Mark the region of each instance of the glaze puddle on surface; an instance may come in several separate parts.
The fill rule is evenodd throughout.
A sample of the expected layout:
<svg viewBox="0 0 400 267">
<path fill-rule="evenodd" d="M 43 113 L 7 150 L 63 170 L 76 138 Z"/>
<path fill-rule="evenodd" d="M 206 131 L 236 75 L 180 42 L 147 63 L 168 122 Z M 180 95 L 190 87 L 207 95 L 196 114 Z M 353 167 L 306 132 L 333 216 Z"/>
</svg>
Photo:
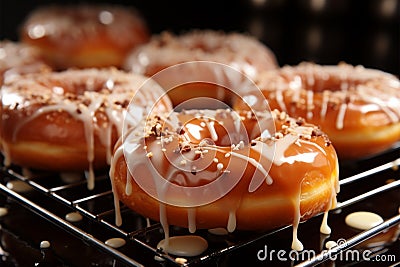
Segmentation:
<svg viewBox="0 0 400 267">
<path fill-rule="evenodd" d="M 197 256 L 201 254 L 207 250 L 208 246 L 208 242 L 203 238 L 199 236 L 193 235 L 185 235 L 183 236 L 178 236 L 170 237 L 167 243 L 165 238 L 158 243 L 157 248 L 162 249 L 166 253 L 172 254 L 178 256 L 183 256 L 190 257 Z M 165 244 L 168 243 L 168 245 Z"/>
<path fill-rule="evenodd" d="M 45 241 L 41 241 L 40 246 L 41 249 L 45 249 L 50 248 L 51 245 L 49 241 L 43 240 Z"/>
<path fill-rule="evenodd" d="M 23 193 L 28 192 L 33 190 L 33 188 L 25 182 L 17 180 L 13 181 L 10 181 L 6 184 L 7 188 L 8 188 L 18 193 Z"/>
<path fill-rule="evenodd" d="M 360 211 L 358 212 L 354 212 L 346 216 L 345 221 L 348 226 L 361 230 L 367 230 L 372 228 L 380 224 L 384 221 L 380 215 L 370 212 Z"/>
<path fill-rule="evenodd" d="M 112 238 L 105 241 L 106 246 L 107 245 L 114 248 L 119 248 L 125 245 L 126 243 L 126 241 L 124 239 L 120 238 Z"/>
<path fill-rule="evenodd" d="M 69 213 L 65 215 L 65 219 L 70 222 L 78 222 L 82 220 L 83 218 L 81 214 L 77 212 L 73 212 Z"/>
</svg>

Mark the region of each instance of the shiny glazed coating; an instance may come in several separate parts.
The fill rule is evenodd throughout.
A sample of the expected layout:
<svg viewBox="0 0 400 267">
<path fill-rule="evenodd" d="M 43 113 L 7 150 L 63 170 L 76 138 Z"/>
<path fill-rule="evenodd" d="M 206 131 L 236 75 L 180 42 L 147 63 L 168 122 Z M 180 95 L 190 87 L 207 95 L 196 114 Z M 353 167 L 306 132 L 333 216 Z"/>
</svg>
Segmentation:
<svg viewBox="0 0 400 267">
<path fill-rule="evenodd" d="M 112 149 L 116 141 L 121 134 L 124 126 L 128 104 L 135 94 L 137 101 L 133 106 L 147 114 L 148 109 L 154 108 L 159 111 L 167 111 L 172 108 L 168 98 L 164 96 L 156 106 L 156 101 L 164 95 L 163 90 L 155 83 L 145 83 L 152 89 L 138 90 L 148 78 L 138 75 L 130 74 L 114 69 L 86 69 L 84 70 L 71 70 L 57 73 L 35 74 L 27 75 L 22 78 L 3 85 L 1 92 L 1 112 L 2 118 L 0 126 L 1 150 L 5 157 L 5 165 L 16 164 L 21 166 L 39 169 L 60 171 L 91 170 L 106 167 L 110 160 Z M 138 122 L 142 114 L 136 112 L 135 117 L 130 119 L 131 126 Z"/>
<path fill-rule="evenodd" d="M 295 117 L 303 117 L 309 122 L 319 126 L 330 138 L 341 159 L 351 159 L 369 156 L 380 152 L 391 147 L 395 142 L 400 140 L 400 81 L 394 76 L 377 70 L 343 64 L 335 66 L 323 66 L 310 63 L 303 63 L 295 67 L 287 66 L 275 71 L 266 72 L 259 76 L 255 82 L 262 92 L 265 98 L 256 97 L 252 92 L 243 92 L 243 99 L 238 99 L 234 105 L 236 109 L 248 109 L 263 110 L 266 105 L 266 98 L 271 109 L 277 108 Z"/>
<path fill-rule="evenodd" d="M 125 65 L 126 69 L 149 76 L 153 75 L 164 68 L 180 63 L 192 61 L 212 61 L 222 63 L 233 67 L 244 73 L 250 77 L 255 77 L 257 73 L 267 70 L 276 69 L 278 66 L 276 59 L 272 51 L 253 37 L 237 33 L 226 33 L 209 30 L 194 30 L 181 35 L 174 35 L 168 32 L 164 32 L 159 35 L 154 37 L 150 42 L 141 46 L 134 50 L 127 60 Z"/>
<path fill-rule="evenodd" d="M 119 140 L 115 148 L 110 171 L 116 204 L 120 200 L 130 208 L 144 216 L 161 222 L 165 229 L 168 224 L 188 227 L 191 232 L 198 228 L 210 228 L 225 227 L 231 232 L 236 229 L 247 230 L 268 230 L 284 225 L 293 224 L 296 232 L 298 223 L 335 206 L 338 189 L 338 165 L 335 150 L 325 134 L 316 127 L 303 121 L 290 118 L 284 113 L 274 111 L 271 116 L 267 112 L 254 114 L 247 112 L 237 112 L 225 110 L 193 110 L 185 112 L 150 117 L 128 135 L 125 141 Z M 294 242 L 298 238 L 294 234 Z"/>
<path fill-rule="evenodd" d="M 215 62 L 223 64 L 233 68 L 242 73 L 250 78 L 256 77 L 258 73 L 268 70 L 276 69 L 278 66 L 275 56 L 271 50 L 253 37 L 237 33 L 227 33 L 208 30 L 195 30 L 179 35 L 174 35 L 168 32 L 164 32 L 157 36 L 153 37 L 149 43 L 140 46 L 131 53 L 125 64 L 125 69 L 148 76 L 152 76 L 164 69 L 181 63 L 197 61 Z M 171 83 L 176 84 L 183 79 L 186 81 L 190 78 L 194 82 L 207 82 L 221 84 L 235 84 L 235 77 L 230 77 L 228 73 L 223 72 L 223 69 L 213 64 L 203 64 L 193 65 L 187 64 L 168 70 L 168 77 L 162 77 L 157 75 L 153 78 L 165 88 L 169 86 Z M 197 85 L 191 86 L 186 83 L 184 88 L 182 87 L 168 93 L 175 106 L 183 102 L 188 99 L 201 96 L 214 98 L 229 103 L 232 96 L 229 91 L 210 84 L 199 89 Z"/>
<path fill-rule="evenodd" d="M 128 53 L 135 47 L 148 41 L 150 37 L 148 28 L 142 17 L 133 8 L 114 5 L 96 5 L 83 4 L 79 5 L 54 5 L 41 7 L 35 10 L 29 15 L 24 24 L 21 31 L 21 40 L 40 49 L 42 53 L 53 66 L 58 69 L 66 69 L 72 67 L 86 68 L 89 67 L 108 67 L 110 66 L 121 67 Z"/>
</svg>

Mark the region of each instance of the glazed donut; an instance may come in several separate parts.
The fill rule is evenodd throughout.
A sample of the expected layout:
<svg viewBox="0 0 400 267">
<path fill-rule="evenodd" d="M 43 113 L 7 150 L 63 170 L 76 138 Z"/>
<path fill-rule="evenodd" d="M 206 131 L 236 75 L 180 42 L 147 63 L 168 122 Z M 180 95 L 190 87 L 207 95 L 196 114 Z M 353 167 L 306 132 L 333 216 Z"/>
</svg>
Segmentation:
<svg viewBox="0 0 400 267">
<path fill-rule="evenodd" d="M 84 68 L 93 67 L 108 67 L 110 66 L 121 67 L 127 55 L 135 46 L 147 42 L 150 38 L 147 27 L 144 21 L 137 11 L 131 8 L 113 5 L 81 5 L 68 6 L 56 5 L 41 7 L 33 11 L 27 18 L 23 25 L 21 32 L 21 41 L 39 48 L 48 61 L 57 69 L 66 69 L 72 67 Z"/>
<path fill-rule="evenodd" d="M 330 138 L 341 159 L 354 159 L 373 155 L 391 147 L 395 142 L 400 140 L 400 83 L 397 77 L 381 71 L 342 63 L 336 66 L 323 66 L 310 63 L 303 63 L 297 66 L 286 66 L 279 70 L 264 73 L 255 81 L 265 97 L 265 99 L 256 98 L 251 91 L 242 94 L 243 98 L 238 100 L 234 105 L 237 109 L 248 109 L 248 105 L 255 110 L 264 110 L 266 103 L 266 98 L 271 109 L 276 108 L 286 112 L 293 117 L 303 117 L 309 122 L 319 126 Z"/>
<path fill-rule="evenodd" d="M 5 80 L 9 80 L 14 78 L 19 75 L 29 73 L 47 72 L 52 70 L 44 61 L 39 51 L 35 48 L 21 43 L 5 40 L 0 42 L 0 87 Z"/>
<path fill-rule="evenodd" d="M 294 224 L 294 247 L 299 248 L 296 232 L 299 221 L 328 210 L 336 205 L 336 195 L 338 191 L 338 163 L 336 153 L 327 136 L 316 127 L 301 120 L 297 121 L 276 110 L 270 115 L 266 112 L 254 114 L 250 112 L 238 112 L 227 110 L 192 110 L 183 112 L 149 117 L 129 134 L 124 141 L 120 139 L 115 148 L 110 171 L 116 205 L 121 201 L 128 207 L 142 215 L 162 223 L 166 232 L 168 224 L 186 227 L 192 232 L 199 228 L 214 228 L 225 227 L 230 233 L 236 229 L 245 230 L 269 230 L 280 226 Z M 117 213 L 117 224 L 122 223 Z"/>
<path fill-rule="evenodd" d="M 124 127 L 130 127 L 139 121 L 142 115 L 148 113 L 147 109 L 153 108 L 154 103 L 160 98 L 154 108 L 155 111 L 167 111 L 171 109 L 171 105 L 163 90 L 155 83 L 143 76 L 130 74 L 114 69 L 86 69 L 84 70 L 69 70 L 64 72 L 26 75 L 19 79 L 3 85 L 1 92 L 1 112 L 2 118 L 0 126 L 1 148 L 7 166 L 12 163 L 23 167 L 55 171 L 73 171 L 88 170 L 93 176 L 93 170 L 106 167 L 109 163 L 113 147 Z M 130 105 L 136 109 L 133 117 L 126 118 L 126 112 L 129 102 L 135 94 L 137 101 Z M 146 86 L 151 87 L 146 90 L 138 90 Z"/>
<path fill-rule="evenodd" d="M 140 46 L 129 55 L 125 64 L 125 69 L 148 76 L 152 76 L 164 69 L 184 62 L 203 61 L 218 62 L 232 67 L 248 76 L 249 78 L 253 78 L 260 72 L 277 68 L 278 66 L 275 56 L 270 49 L 254 38 L 243 34 L 235 33 L 226 33 L 209 30 L 194 30 L 181 35 L 174 35 L 168 32 L 164 32 L 157 36 L 153 37 L 149 43 Z M 192 67 L 185 65 L 175 68 L 175 73 L 169 72 L 167 77 L 163 77 L 157 76 L 153 77 L 158 83 L 164 87 L 171 82 L 177 83 L 182 78 L 186 79 L 189 77 L 194 81 L 204 81 L 220 83 L 222 79 L 230 79 L 211 64 L 208 66 L 204 64 L 201 66 Z M 230 101 L 230 94 L 211 84 L 204 86 L 186 84 L 185 88 L 182 88 L 168 92 L 174 106 L 194 97 L 204 96 L 219 99 L 226 102 Z"/>
</svg>

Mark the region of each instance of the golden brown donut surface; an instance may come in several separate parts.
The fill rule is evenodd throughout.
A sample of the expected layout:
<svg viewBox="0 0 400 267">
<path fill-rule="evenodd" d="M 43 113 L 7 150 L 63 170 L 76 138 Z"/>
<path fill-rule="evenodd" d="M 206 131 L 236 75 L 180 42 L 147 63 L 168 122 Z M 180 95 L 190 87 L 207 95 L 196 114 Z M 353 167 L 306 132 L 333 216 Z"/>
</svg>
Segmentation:
<svg viewBox="0 0 400 267">
<path fill-rule="evenodd" d="M 81 4 L 79 5 L 60 5 L 44 6 L 34 10 L 26 20 L 21 31 L 21 40 L 39 48 L 48 61 L 53 64 L 56 69 L 64 69 L 72 67 L 107 67 L 112 66 L 121 67 L 126 55 L 137 45 L 147 42 L 150 39 L 147 27 L 143 19 L 136 10 L 130 7 L 126 7 L 114 5 L 100 5 Z"/>
<path fill-rule="evenodd" d="M 400 140 L 400 82 L 396 77 L 378 70 L 368 69 L 361 66 L 353 66 L 342 63 L 336 66 L 323 66 L 310 63 L 303 63 L 295 67 L 288 66 L 276 71 L 266 72 L 257 78 L 256 82 L 266 99 L 253 96 L 252 92 L 242 93 L 243 98 L 236 102 L 235 107 L 239 109 L 248 109 L 248 105 L 255 110 L 264 110 L 267 100 L 270 107 L 282 110 L 295 117 L 302 117 L 321 128 L 329 137 L 335 146 L 340 158 L 356 158 L 368 156 L 382 151 L 392 146 L 395 142 Z"/>
<path fill-rule="evenodd" d="M 125 127 L 136 124 L 142 115 L 140 111 L 147 115 L 148 110 L 154 106 L 154 110 L 165 111 L 171 109 L 169 99 L 163 96 L 164 92 L 156 83 L 149 81 L 143 85 L 147 78 L 139 75 L 130 74 L 114 69 L 86 69 L 84 70 L 70 70 L 56 73 L 32 74 L 3 85 L 1 92 L 1 110 L 2 120 L 0 125 L 1 141 L 1 146 L 6 165 L 13 163 L 21 166 L 47 170 L 67 171 L 103 168 L 109 163 L 113 146 Z M 136 117 L 126 118 L 126 110 L 133 96 L 137 100 L 132 106 L 136 108 Z M 150 88 L 146 90 L 138 90 L 147 84 Z M 158 105 L 154 103 L 160 98 Z"/>
<path fill-rule="evenodd" d="M 217 62 L 231 67 L 251 78 L 255 77 L 259 72 L 278 68 L 278 66 L 275 56 L 271 50 L 253 37 L 238 33 L 227 33 L 208 30 L 195 30 L 179 35 L 174 35 L 168 32 L 164 32 L 157 36 L 153 37 L 151 41 L 133 50 L 132 54 L 128 58 L 125 65 L 125 69 L 148 76 L 152 76 L 161 71 L 169 67 L 186 62 L 200 61 L 211 62 Z M 198 64 L 196 65 L 182 65 L 168 72 L 168 77 L 161 77 L 156 75 L 154 79 L 164 87 L 172 82 L 175 83 L 183 79 L 187 80 L 189 76 L 194 81 L 204 81 L 214 83 L 220 83 L 227 84 L 223 81 L 227 79 L 232 83 L 235 77 L 231 77 L 218 66 L 211 64 Z M 190 86 L 190 84 L 185 84 L 185 88 L 180 88 L 174 91 L 168 92 L 175 106 L 187 100 L 200 95 L 215 98 L 230 103 L 230 93 L 210 84 L 199 89 L 199 85 Z"/>
<path fill-rule="evenodd" d="M 161 222 L 165 229 L 169 224 L 188 227 L 191 232 L 198 228 L 212 228 L 225 227 L 229 231 L 240 230 L 266 230 L 289 224 L 294 224 L 293 247 L 298 249 L 301 244 L 297 239 L 297 228 L 299 221 L 307 219 L 314 215 L 328 210 L 336 205 L 336 194 L 338 190 L 338 167 L 336 153 L 328 138 L 317 127 L 289 118 L 286 114 L 275 111 L 270 115 L 266 112 L 255 115 L 249 112 L 237 112 L 226 110 L 193 110 L 185 112 L 150 117 L 128 135 L 126 140 L 118 142 L 113 156 L 110 172 L 116 203 L 120 200 L 130 208 L 147 217 Z"/>
</svg>

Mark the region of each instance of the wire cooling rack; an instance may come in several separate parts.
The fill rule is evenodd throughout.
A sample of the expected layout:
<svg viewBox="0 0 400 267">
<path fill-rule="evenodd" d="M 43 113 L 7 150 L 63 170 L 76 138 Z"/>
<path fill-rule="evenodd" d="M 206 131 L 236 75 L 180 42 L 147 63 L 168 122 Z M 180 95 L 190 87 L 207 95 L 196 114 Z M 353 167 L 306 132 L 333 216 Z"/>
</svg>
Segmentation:
<svg viewBox="0 0 400 267">
<path fill-rule="evenodd" d="M 336 266 L 347 266 L 348 260 L 340 257 L 347 251 L 356 249 L 360 251 L 368 250 L 370 257 L 366 260 L 375 261 L 380 255 L 390 259 L 387 265 L 400 261 L 400 242 L 398 237 L 400 221 L 400 145 L 378 156 L 360 161 L 340 163 L 340 178 L 341 192 L 338 197 L 338 207 L 330 212 L 329 222 L 333 233 L 329 236 L 319 234 L 319 225 L 322 218 L 317 216 L 299 226 L 299 236 L 308 252 L 307 258 L 302 254 L 296 254 L 297 258 L 292 257 L 283 261 L 277 254 L 273 255 L 271 251 L 282 251 L 290 256 L 291 227 L 287 226 L 268 232 L 235 232 L 231 234 L 219 236 L 214 235 L 205 230 L 198 230 L 195 234 L 206 238 L 210 247 L 200 256 L 186 258 L 183 262 L 172 255 L 168 255 L 157 249 L 157 243 L 164 238 L 162 228 L 159 223 L 150 221 L 122 206 L 121 211 L 124 224 L 120 227 L 115 226 L 113 198 L 108 174 L 100 173 L 96 175 L 96 185 L 94 190 L 88 190 L 85 178 L 67 182 L 61 175 L 54 173 L 33 172 L 28 175 L 19 168 L 1 168 L 0 192 L 6 195 L 30 210 L 78 237 L 87 243 L 102 250 L 126 266 L 143 266 L 144 262 L 165 265 L 201 266 L 214 264 L 218 266 L 229 265 L 240 262 L 246 262 L 252 265 L 265 264 L 266 259 L 277 266 L 313 266 L 335 260 Z M 384 222 L 367 231 L 358 232 L 345 225 L 344 220 L 345 215 L 357 210 L 366 210 L 378 213 L 384 218 Z M 63 207 L 81 213 L 86 220 L 104 230 L 105 235 L 93 233 L 81 223 L 77 224 L 66 220 L 58 207 Z M 125 248 L 115 249 L 104 243 L 106 237 L 120 237 L 127 241 Z M 21 182 L 30 188 L 19 193 L 9 188 L 8 183 L 16 181 Z M 188 234 L 188 230 L 177 227 L 170 227 L 171 236 Z M 142 255 L 135 254 L 135 249 L 130 247 L 140 247 L 148 252 L 145 260 Z M 338 241 L 337 246 L 327 250 L 323 245 L 329 240 Z M 372 242 L 373 238 L 380 240 L 378 245 Z"/>
</svg>

